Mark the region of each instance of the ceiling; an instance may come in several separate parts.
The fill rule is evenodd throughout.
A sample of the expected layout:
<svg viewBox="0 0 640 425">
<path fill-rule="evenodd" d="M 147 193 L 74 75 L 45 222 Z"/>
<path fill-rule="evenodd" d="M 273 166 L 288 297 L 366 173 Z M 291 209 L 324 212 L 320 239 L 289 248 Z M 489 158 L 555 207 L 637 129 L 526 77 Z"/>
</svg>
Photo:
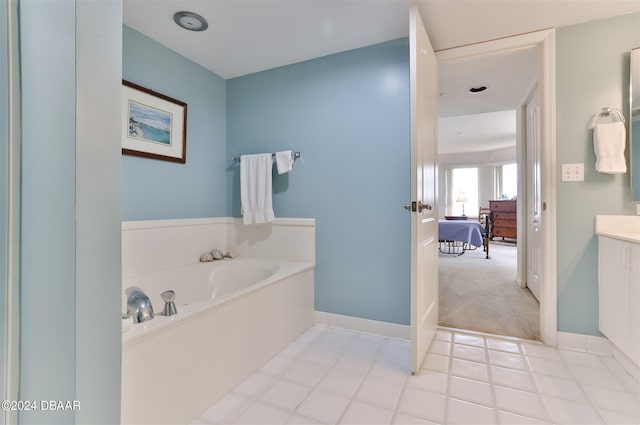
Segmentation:
<svg viewBox="0 0 640 425">
<path fill-rule="evenodd" d="M 640 10 L 640 0 L 311 0 L 123 0 L 123 21 L 127 25 L 225 78 L 230 78 L 407 36 L 409 8 L 417 4 L 433 46 L 436 51 L 548 28 L 556 27 Z M 495 114 L 495 112 L 511 110 L 520 104 L 535 79 L 536 52 L 532 49 L 520 53 L 440 67 L 440 151 L 456 152 L 460 151 L 495 149 L 505 145 L 506 124 L 499 122 L 510 113 Z M 209 28 L 203 32 L 189 32 L 173 23 L 173 13 L 185 10 L 200 14 L 208 20 Z M 466 92 L 470 85 L 486 85 L 490 88 L 484 93 L 471 96 Z M 511 138 L 515 145 L 515 121 Z M 496 129 L 493 136 L 489 135 L 491 127 Z M 472 117 L 481 113 L 490 113 L 480 117 Z"/>
<path fill-rule="evenodd" d="M 439 118 L 438 123 L 439 154 L 475 152 L 503 149 L 515 146 L 516 124 L 516 117 L 515 110 L 502 111 L 447 117 Z"/>
<path fill-rule="evenodd" d="M 516 146 L 516 117 L 515 110 L 524 102 L 534 86 L 538 72 L 538 51 L 535 47 L 526 50 L 465 61 L 439 65 L 438 74 L 439 93 L 438 112 L 440 118 L 438 122 L 438 142 L 440 154 L 468 152 L 490 151 Z M 480 93 L 470 93 L 469 88 L 486 85 L 487 90 Z"/>
</svg>

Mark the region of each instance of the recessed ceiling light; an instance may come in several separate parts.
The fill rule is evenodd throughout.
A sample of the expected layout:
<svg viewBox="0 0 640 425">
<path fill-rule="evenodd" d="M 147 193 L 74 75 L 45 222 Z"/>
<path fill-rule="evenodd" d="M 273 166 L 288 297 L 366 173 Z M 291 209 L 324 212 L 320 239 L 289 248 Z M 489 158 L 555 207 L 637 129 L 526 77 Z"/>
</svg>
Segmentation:
<svg viewBox="0 0 640 425">
<path fill-rule="evenodd" d="M 481 85 L 477 86 L 474 86 L 468 89 L 469 93 L 480 93 L 485 91 L 489 88 L 485 85 Z"/>
<path fill-rule="evenodd" d="M 181 11 L 174 14 L 174 22 L 181 27 L 187 30 L 192 31 L 203 31 L 208 28 L 208 24 L 205 18 L 197 14 L 190 12 L 185 11 Z"/>
</svg>

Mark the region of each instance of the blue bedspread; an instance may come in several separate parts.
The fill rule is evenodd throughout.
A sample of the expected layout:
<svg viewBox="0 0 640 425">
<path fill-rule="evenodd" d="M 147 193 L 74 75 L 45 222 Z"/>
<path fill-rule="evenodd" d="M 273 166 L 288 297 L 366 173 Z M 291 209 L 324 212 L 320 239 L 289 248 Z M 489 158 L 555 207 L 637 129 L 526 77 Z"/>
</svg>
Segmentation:
<svg viewBox="0 0 640 425">
<path fill-rule="evenodd" d="M 450 221 L 446 220 L 439 220 L 439 241 L 459 241 L 467 243 L 477 247 L 483 247 L 483 238 L 484 228 L 480 223 L 475 221 L 455 220 Z"/>
</svg>

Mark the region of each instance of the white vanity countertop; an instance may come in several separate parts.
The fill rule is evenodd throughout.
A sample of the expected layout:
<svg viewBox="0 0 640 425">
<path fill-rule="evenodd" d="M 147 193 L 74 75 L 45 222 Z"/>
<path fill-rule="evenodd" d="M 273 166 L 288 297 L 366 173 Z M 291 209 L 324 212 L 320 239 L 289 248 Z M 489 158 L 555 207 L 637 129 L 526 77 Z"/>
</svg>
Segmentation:
<svg viewBox="0 0 640 425">
<path fill-rule="evenodd" d="M 596 235 L 609 237 L 623 240 L 635 243 L 640 243 L 640 216 L 606 215 L 596 215 L 595 222 L 595 231 Z"/>
</svg>

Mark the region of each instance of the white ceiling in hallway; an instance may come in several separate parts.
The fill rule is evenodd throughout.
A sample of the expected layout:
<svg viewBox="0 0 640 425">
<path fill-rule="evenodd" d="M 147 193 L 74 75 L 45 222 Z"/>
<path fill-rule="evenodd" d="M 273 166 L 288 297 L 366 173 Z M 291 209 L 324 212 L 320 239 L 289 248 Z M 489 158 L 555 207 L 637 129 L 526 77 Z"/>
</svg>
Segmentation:
<svg viewBox="0 0 640 425">
<path fill-rule="evenodd" d="M 501 149 L 515 146 L 516 124 L 516 117 L 515 110 L 508 110 L 448 117 L 441 117 L 438 121 L 439 145 L 439 154 L 444 154 L 468 152 L 477 152 Z"/>
<path fill-rule="evenodd" d="M 532 48 L 511 53 L 497 55 L 452 63 L 439 64 L 438 71 L 439 94 L 438 113 L 440 117 L 499 111 L 518 107 L 532 88 L 532 83 L 537 79 L 538 57 L 538 49 Z M 486 91 L 479 93 L 470 93 L 469 88 L 483 85 L 487 87 Z"/>
<path fill-rule="evenodd" d="M 538 71 L 538 49 L 532 48 L 511 53 L 439 65 L 439 93 L 438 114 L 440 118 L 438 124 L 438 144 L 440 153 L 450 153 L 488 151 L 516 145 L 516 120 L 515 111 L 524 101 L 534 86 Z M 469 93 L 469 87 L 486 86 L 487 90 L 480 93 Z"/>
<path fill-rule="evenodd" d="M 538 30 L 578 23 L 640 10 L 640 0 L 123 0 L 123 21 L 127 25 L 225 78 L 230 78 L 408 36 L 409 7 L 417 4 L 435 51 L 516 35 Z M 506 124 L 493 119 L 502 119 L 521 102 L 535 77 L 531 63 L 536 61 L 534 49 L 510 55 L 440 67 L 439 80 L 441 94 L 439 108 L 441 118 L 440 151 L 496 149 L 504 145 Z M 209 27 L 205 32 L 190 32 L 178 27 L 173 21 L 173 14 L 179 11 L 192 11 L 208 19 Z M 466 93 L 470 85 L 488 85 L 488 92 L 471 96 Z M 495 129 L 493 145 L 489 134 L 491 128 Z M 515 122 L 512 139 L 515 144 Z M 480 118 L 472 115 L 485 114 Z"/>
</svg>

